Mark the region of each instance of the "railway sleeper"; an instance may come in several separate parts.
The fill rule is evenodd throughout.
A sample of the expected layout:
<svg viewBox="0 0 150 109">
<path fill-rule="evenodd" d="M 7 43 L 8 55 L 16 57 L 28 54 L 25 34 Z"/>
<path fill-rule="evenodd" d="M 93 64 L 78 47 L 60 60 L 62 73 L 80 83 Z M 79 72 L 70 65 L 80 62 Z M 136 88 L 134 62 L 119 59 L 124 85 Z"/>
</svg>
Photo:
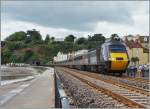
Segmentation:
<svg viewBox="0 0 150 109">
<path fill-rule="evenodd" d="M 134 101 L 130 99 L 125 97 L 126 96 L 123 96 L 111 91 L 111 90 L 97 85 L 85 79 L 81 78 L 82 77 L 75 75 L 77 74 L 71 73 L 70 72 L 66 70 L 65 72 L 67 72 L 71 75 L 75 77 L 83 82 L 84 82 L 90 86 L 102 92 L 103 93 L 104 93 L 119 101 L 120 102 L 124 103 L 126 106 L 137 108 L 145 108 L 145 106 Z"/>
<path fill-rule="evenodd" d="M 115 78 L 112 77 L 112 79 L 106 78 L 105 76 L 101 76 L 101 80 L 105 81 L 103 82 L 108 82 L 117 86 L 128 89 L 128 90 L 132 91 L 143 94 L 149 96 L 149 92 L 148 94 L 149 91 L 138 88 L 133 86 L 131 88 L 131 85 L 129 85 L 126 83 L 127 84 L 121 83 L 120 84 L 119 79 L 117 83 L 115 79 Z M 136 90 L 135 91 L 135 89 L 136 89 Z"/>
<path fill-rule="evenodd" d="M 122 102 L 126 105 L 132 107 L 136 107 L 134 108 L 138 107 L 143 108 L 145 107 L 133 101 L 128 99 L 130 102 L 127 102 L 127 98 L 121 96 L 117 94 L 113 93 L 109 90 L 105 89 L 101 87 L 102 88 L 98 88 L 98 87 L 99 86 L 94 87 L 99 89 L 98 90 L 103 92 L 104 93 L 108 94 L 106 95 L 110 95 L 115 99 L 116 99 L 120 102 Z M 94 86 L 92 85 L 94 84 L 90 85 L 92 84 L 89 82 L 87 83 L 91 86 Z M 132 102 L 131 103 L 131 101 L 132 101 Z"/>
</svg>

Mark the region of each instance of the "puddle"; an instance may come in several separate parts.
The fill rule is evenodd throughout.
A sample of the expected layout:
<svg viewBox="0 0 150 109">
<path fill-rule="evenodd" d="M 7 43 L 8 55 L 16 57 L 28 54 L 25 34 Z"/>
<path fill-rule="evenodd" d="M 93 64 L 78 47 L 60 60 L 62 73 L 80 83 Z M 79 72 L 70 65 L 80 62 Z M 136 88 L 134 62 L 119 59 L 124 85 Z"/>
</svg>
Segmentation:
<svg viewBox="0 0 150 109">
<path fill-rule="evenodd" d="M 33 79 L 35 76 L 36 75 L 37 75 L 35 72 L 35 70 L 31 68 L 19 67 L 3 67 L 2 69 L 1 67 L 0 73 L 1 71 L 0 80 L 0 85 L 4 85 L 13 83 L 18 82 L 29 80 Z"/>
<path fill-rule="evenodd" d="M 25 81 L 34 79 L 36 77 L 32 76 L 28 76 L 24 77 L 26 76 L 22 77 L 22 76 L 18 78 L 9 79 L 9 81 L 7 77 L 7 81 L 5 78 L 5 80 L 1 80 L 0 82 L 0 86 L 1 86 L 13 83 Z M 3 79 L 4 79 L 4 78 L 3 77 Z"/>
<path fill-rule="evenodd" d="M 19 76 L 1 76 L 1 81 L 8 80 L 20 79 L 25 78 L 29 76 L 32 76 L 30 75 L 21 76 L 23 75 Z"/>
</svg>

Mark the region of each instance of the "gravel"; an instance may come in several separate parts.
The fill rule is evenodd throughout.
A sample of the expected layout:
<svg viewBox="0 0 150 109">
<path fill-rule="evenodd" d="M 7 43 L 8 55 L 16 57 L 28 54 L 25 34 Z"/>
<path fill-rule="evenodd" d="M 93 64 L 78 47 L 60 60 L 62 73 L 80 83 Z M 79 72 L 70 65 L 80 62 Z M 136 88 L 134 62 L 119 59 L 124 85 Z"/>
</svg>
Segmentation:
<svg viewBox="0 0 150 109">
<path fill-rule="evenodd" d="M 95 90 L 91 87 L 84 83 L 72 76 L 65 73 L 63 73 L 59 71 L 58 76 L 59 74 L 60 79 L 63 84 L 65 89 L 69 91 L 72 97 L 73 97 L 75 101 L 74 101 L 77 106 L 77 107 L 84 108 L 115 108 L 117 107 L 115 103 L 110 101 L 110 100 L 106 98 L 111 98 Z M 115 102 L 117 102 L 116 100 Z"/>
</svg>

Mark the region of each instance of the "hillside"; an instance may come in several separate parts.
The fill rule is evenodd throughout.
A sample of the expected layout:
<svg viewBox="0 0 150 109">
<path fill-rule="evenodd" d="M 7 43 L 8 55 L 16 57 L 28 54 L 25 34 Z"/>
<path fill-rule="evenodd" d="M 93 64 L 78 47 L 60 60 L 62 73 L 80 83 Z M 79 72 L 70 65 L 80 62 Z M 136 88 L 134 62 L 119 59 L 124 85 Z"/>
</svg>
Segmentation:
<svg viewBox="0 0 150 109">
<path fill-rule="evenodd" d="M 55 41 L 55 39 L 54 37 L 50 37 L 50 35 L 47 35 L 45 39 L 43 41 L 41 33 L 40 32 L 33 29 L 34 30 L 29 30 L 25 32 L 23 31 L 16 32 L 7 37 L 4 41 L 1 41 L 1 54 L 2 60 L 1 62 L 2 64 L 14 62 L 15 63 L 27 63 L 31 64 L 37 61 L 38 61 L 42 64 L 51 64 L 53 60 L 53 57 L 56 56 L 59 51 L 64 53 L 68 53 L 74 51 L 76 51 L 80 49 L 90 49 L 95 47 L 101 44 L 105 41 L 105 37 L 101 34 L 95 34 L 92 36 L 87 37 L 89 38 L 85 38 L 83 37 L 77 38 L 73 35 L 69 35 L 65 37 L 64 41 Z"/>
</svg>

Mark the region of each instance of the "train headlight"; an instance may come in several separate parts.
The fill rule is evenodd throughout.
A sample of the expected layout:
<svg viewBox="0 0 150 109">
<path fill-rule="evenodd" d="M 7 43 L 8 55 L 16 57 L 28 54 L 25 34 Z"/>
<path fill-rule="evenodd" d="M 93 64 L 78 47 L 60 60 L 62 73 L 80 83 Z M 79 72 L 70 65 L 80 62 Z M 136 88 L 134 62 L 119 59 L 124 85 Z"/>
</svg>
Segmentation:
<svg viewBox="0 0 150 109">
<path fill-rule="evenodd" d="M 115 60 L 115 58 L 109 58 L 109 60 Z"/>
</svg>

